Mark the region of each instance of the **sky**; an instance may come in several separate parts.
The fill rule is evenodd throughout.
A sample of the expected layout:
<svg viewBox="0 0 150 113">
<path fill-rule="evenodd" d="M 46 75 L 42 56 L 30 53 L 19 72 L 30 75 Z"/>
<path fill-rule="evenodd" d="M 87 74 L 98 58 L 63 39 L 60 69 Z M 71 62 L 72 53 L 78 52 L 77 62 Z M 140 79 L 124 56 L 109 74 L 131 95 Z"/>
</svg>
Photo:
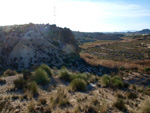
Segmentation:
<svg viewBox="0 0 150 113">
<path fill-rule="evenodd" d="M 150 0 L 0 0 L 0 26 L 8 25 L 21 24 L 33 23 L 38 24 L 55 24 L 60 27 L 65 27 L 69 28 L 74 31 L 91 32 L 115 32 L 133 30 L 139 30 L 147 28 L 150 29 Z"/>
</svg>

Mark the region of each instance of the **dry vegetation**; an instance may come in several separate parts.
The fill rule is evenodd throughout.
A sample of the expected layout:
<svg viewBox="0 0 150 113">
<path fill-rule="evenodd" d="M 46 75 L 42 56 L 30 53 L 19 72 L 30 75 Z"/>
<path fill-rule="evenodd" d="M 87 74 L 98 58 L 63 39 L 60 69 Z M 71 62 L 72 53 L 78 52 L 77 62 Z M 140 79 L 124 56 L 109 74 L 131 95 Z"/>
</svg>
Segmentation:
<svg viewBox="0 0 150 113">
<path fill-rule="evenodd" d="M 5 80 L 6 82 L 5 84 L 1 84 L 0 91 L 0 112 L 5 113 L 12 112 L 10 113 L 22 112 L 49 113 L 53 112 L 54 113 L 106 113 L 110 112 L 114 113 L 123 112 L 139 113 L 140 112 L 149 113 L 149 106 L 144 105 L 150 102 L 143 99 L 148 98 L 150 94 L 150 89 L 147 85 L 145 86 L 141 86 L 130 84 L 129 80 L 124 79 L 124 75 L 129 73 L 125 71 L 120 71 L 120 73 L 113 75 L 105 75 L 101 77 L 93 75 L 89 73 L 85 73 L 73 72 L 64 67 L 60 70 L 56 69 L 57 68 L 51 69 L 46 65 L 42 65 L 33 71 L 33 72 L 26 70 L 22 73 L 11 76 L 5 76 L 1 77 L 1 80 Z M 35 76 L 42 78 L 44 77 L 46 78 L 42 79 L 46 84 L 42 84 L 38 81 Z M 36 74 L 36 71 L 40 69 L 42 70 L 46 69 L 42 67 L 47 67 L 46 70 L 48 71 L 40 71 L 40 76 Z M 46 77 L 45 76 L 45 72 L 47 75 L 51 75 Z"/>
<path fill-rule="evenodd" d="M 85 59 L 86 62 L 90 64 L 95 66 L 100 65 L 111 68 L 120 68 L 122 66 L 126 69 L 135 69 L 144 70 L 145 67 L 150 67 L 150 60 L 139 61 L 127 62 L 115 61 L 111 60 L 99 59 L 95 56 L 91 55 L 87 53 L 81 53 L 80 56 L 81 58 Z"/>
<path fill-rule="evenodd" d="M 92 65 L 102 65 L 106 67 L 113 68 L 117 68 L 119 72 L 108 74 L 104 73 L 103 76 L 97 76 L 91 73 L 82 73 L 75 71 L 70 70 L 65 67 L 58 69 L 56 67 L 52 68 L 44 64 L 36 68 L 32 71 L 24 70 L 20 73 L 12 70 L 6 70 L 0 78 L 0 112 L 3 113 L 65 113 L 150 113 L 150 100 L 148 99 L 150 96 L 150 60 L 146 59 L 142 60 L 124 61 L 116 61 L 112 59 L 101 59 L 97 56 L 89 53 L 81 53 L 80 56 L 87 62 Z"/>
<path fill-rule="evenodd" d="M 92 65 L 102 65 L 106 67 L 113 68 L 118 68 L 123 67 L 126 69 L 136 69 L 141 70 L 143 71 L 146 67 L 150 67 L 150 59 L 149 61 L 150 55 L 150 49 L 145 45 L 148 44 L 150 43 L 150 42 L 149 38 L 143 39 L 145 38 L 141 38 L 141 40 L 128 38 L 122 38 L 125 40 L 119 41 L 113 41 L 115 42 L 109 41 L 101 41 L 103 42 L 98 41 L 97 43 L 92 42 L 88 44 L 84 44 L 80 47 L 84 48 L 80 54 L 81 58 L 85 59 L 86 61 L 87 62 Z"/>
</svg>

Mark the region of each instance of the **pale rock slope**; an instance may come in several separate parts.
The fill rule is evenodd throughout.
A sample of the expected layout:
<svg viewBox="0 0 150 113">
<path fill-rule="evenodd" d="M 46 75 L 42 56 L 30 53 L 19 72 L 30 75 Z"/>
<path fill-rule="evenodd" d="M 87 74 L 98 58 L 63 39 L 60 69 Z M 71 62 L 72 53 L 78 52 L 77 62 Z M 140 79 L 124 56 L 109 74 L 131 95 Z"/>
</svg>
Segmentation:
<svg viewBox="0 0 150 113">
<path fill-rule="evenodd" d="M 68 64 L 69 66 L 70 61 L 74 59 L 74 57 L 78 56 L 79 54 L 80 49 L 72 33 L 69 29 L 65 28 L 59 28 L 54 25 L 34 24 L 30 23 L 32 24 L 20 25 L 6 26 L 0 27 L 0 58 L 1 68 L 7 67 L 8 68 L 12 68 L 20 70 L 26 68 L 30 68 L 31 66 L 38 65 L 45 63 L 51 66 L 60 66 Z"/>
</svg>

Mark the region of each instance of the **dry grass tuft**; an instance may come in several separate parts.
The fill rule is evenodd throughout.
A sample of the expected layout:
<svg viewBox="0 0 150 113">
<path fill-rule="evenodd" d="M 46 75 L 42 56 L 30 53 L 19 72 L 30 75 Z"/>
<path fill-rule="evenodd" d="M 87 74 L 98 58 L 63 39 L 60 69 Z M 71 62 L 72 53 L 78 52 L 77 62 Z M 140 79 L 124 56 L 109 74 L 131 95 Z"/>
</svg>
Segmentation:
<svg viewBox="0 0 150 113">
<path fill-rule="evenodd" d="M 150 99 L 149 98 L 147 99 L 142 103 L 141 108 L 141 113 L 150 113 Z"/>
<path fill-rule="evenodd" d="M 28 110 L 30 113 L 34 113 L 35 111 L 35 105 L 34 101 L 33 102 L 32 100 L 28 106 Z"/>
<path fill-rule="evenodd" d="M 68 91 L 60 88 L 57 89 L 57 94 L 54 96 L 50 97 L 51 106 L 54 107 L 58 106 L 61 107 L 65 107 L 69 105 L 70 105 L 70 103 L 68 97 Z"/>
</svg>

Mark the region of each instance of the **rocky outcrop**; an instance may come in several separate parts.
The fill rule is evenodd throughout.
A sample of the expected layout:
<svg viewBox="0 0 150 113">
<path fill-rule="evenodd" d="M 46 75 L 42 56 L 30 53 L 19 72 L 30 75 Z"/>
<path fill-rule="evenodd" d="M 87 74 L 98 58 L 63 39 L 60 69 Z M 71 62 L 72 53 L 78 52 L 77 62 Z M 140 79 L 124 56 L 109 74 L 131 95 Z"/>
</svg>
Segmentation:
<svg viewBox="0 0 150 113">
<path fill-rule="evenodd" d="M 77 42 L 74 37 L 72 33 L 69 29 L 65 28 L 64 29 L 56 27 L 55 25 L 50 25 L 32 24 L 29 24 L 25 25 L 20 25 L 8 26 L 0 27 L 0 53 L 1 61 L 0 59 L 1 68 L 11 68 L 20 70 L 25 68 L 29 68 L 34 65 L 39 65 L 43 63 L 49 64 L 51 66 L 61 66 L 68 63 L 73 60 L 77 56 L 78 56 L 80 49 L 78 46 Z"/>
</svg>

